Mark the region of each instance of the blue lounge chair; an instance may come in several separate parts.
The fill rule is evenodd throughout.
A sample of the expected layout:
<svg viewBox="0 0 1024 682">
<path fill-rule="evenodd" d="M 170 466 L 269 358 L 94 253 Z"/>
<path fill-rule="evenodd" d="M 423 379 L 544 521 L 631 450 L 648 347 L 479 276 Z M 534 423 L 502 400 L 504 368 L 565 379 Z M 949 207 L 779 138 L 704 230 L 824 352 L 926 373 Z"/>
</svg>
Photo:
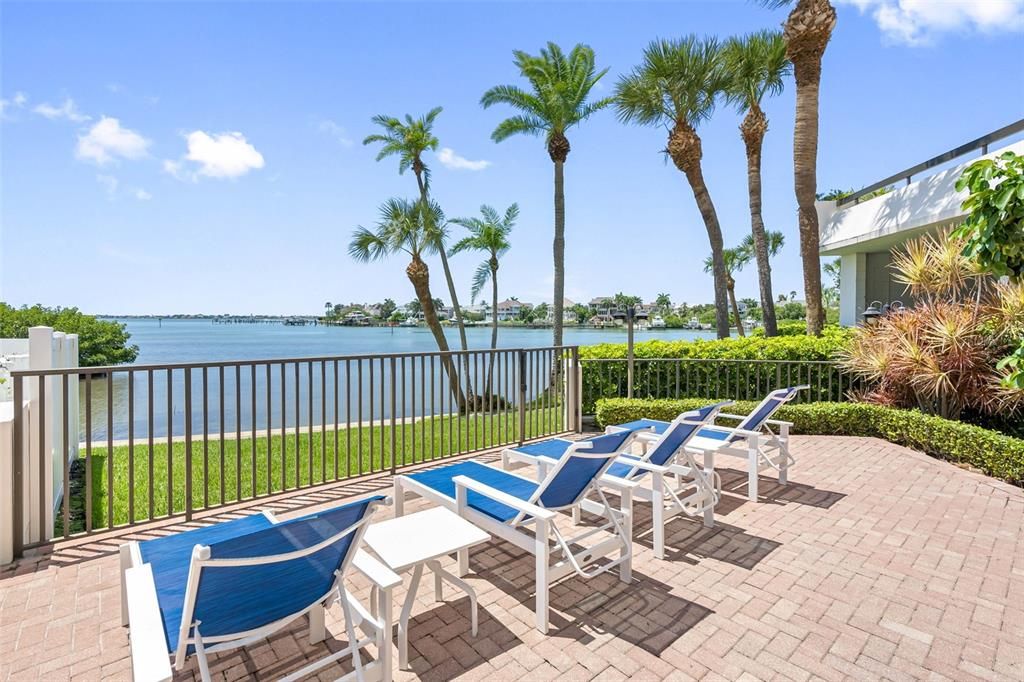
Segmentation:
<svg viewBox="0 0 1024 682">
<path fill-rule="evenodd" d="M 792 423 L 770 419 L 780 407 L 794 398 L 799 390 L 809 389 L 808 384 L 774 390 L 748 415 L 720 413 L 716 416 L 739 421 L 738 425 L 730 427 L 710 424 L 701 428 L 697 434 L 687 444 L 687 448 L 708 458 L 719 454 L 746 458 L 748 462 L 748 500 L 757 502 L 758 498 L 758 476 L 761 471 L 770 468 L 778 471 L 778 479 L 781 484 L 788 483 L 788 469 L 796 463 L 789 449 L 789 431 Z M 647 430 L 652 433 L 642 438 L 648 439 L 667 430 L 669 422 L 645 419 L 606 428 L 606 432 Z M 773 431 L 772 426 L 777 428 L 778 432 Z"/>
<path fill-rule="evenodd" d="M 487 464 L 474 461 L 462 462 L 394 478 L 396 514 L 402 514 L 405 494 L 409 492 L 451 509 L 484 530 L 534 554 L 536 562 L 536 628 L 546 634 L 548 626 L 549 587 L 554 582 L 572 573 L 588 579 L 618 566 L 620 581 L 629 582 L 631 578 L 631 494 L 635 484 L 623 480 L 617 490 L 620 495 L 619 509 L 612 509 L 597 483 L 626 443 L 636 437 L 632 432 L 624 431 L 573 444 L 542 481 L 538 482 Z M 571 538 L 563 537 L 556 525 L 557 512 L 575 507 L 587 493 L 593 493 L 602 503 L 601 512 L 607 522 Z M 459 575 L 468 573 L 468 549 L 458 554 Z M 585 547 L 580 542 L 591 536 L 604 536 L 594 544 Z M 617 552 L 616 558 L 599 563 Z"/>
<path fill-rule="evenodd" d="M 654 434 L 650 426 L 642 426 L 632 430 L 639 435 L 646 431 L 652 435 L 641 457 L 623 451 L 603 477 L 640 483 L 633 493 L 633 497 L 651 504 L 655 557 L 661 559 L 665 557 L 665 523 L 681 514 L 702 517 L 706 526 L 713 526 L 713 510 L 720 497 L 720 482 L 713 468 L 697 466 L 692 453 L 684 449 L 702 427 L 713 421 L 718 412 L 733 401 L 725 401 L 681 414 L 662 429 L 660 434 Z M 513 462 L 530 464 L 537 467 L 539 477 L 543 479 L 551 467 L 555 466 L 573 445 L 573 441 L 557 438 L 505 449 L 501 455 L 505 469 Z M 594 502 L 583 498 L 579 506 L 586 508 Z M 614 488 L 614 481 L 604 482 Z"/>
<path fill-rule="evenodd" d="M 355 565 L 386 593 L 401 579 L 363 552 L 352 564 L 373 511 L 388 499 L 378 496 L 281 523 L 267 512 L 151 540 L 122 545 L 122 620 L 130 629 L 134 680 L 170 679 L 169 654 L 180 671 L 189 657 L 196 656 L 203 681 L 210 679 L 208 654 L 247 645 L 264 638 L 302 616 L 309 616 L 311 642 L 325 640 L 324 609 L 337 600 L 344 614 L 349 646 L 288 676 L 292 679 L 305 676 L 340 658 L 352 656 L 355 679 L 390 677 L 390 623 L 375 618 L 342 585 L 348 567 Z M 373 642 L 383 654 L 374 663 L 364 666 L 358 650 Z M 368 636 L 357 640 L 354 627 L 359 626 Z"/>
</svg>

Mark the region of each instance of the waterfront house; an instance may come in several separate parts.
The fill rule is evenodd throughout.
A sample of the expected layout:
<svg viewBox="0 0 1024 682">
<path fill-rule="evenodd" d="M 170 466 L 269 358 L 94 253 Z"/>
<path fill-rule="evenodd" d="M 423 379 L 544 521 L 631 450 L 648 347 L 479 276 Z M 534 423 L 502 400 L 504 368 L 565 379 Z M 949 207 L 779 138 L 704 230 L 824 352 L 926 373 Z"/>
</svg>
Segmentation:
<svg viewBox="0 0 1024 682">
<path fill-rule="evenodd" d="M 498 303 L 497 312 L 497 319 L 500 321 L 509 321 L 518 319 L 522 311 L 531 309 L 533 306 L 528 303 L 524 303 L 514 298 L 510 298 Z"/>
</svg>

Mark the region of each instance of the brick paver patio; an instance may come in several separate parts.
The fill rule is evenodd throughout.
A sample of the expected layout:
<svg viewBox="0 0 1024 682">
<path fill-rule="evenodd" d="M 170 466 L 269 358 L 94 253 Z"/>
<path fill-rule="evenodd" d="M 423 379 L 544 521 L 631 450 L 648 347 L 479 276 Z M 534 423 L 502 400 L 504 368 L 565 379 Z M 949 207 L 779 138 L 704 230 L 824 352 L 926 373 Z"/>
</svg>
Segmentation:
<svg viewBox="0 0 1024 682">
<path fill-rule="evenodd" d="M 745 473 L 722 471 L 729 492 L 718 509 L 716 528 L 708 529 L 689 519 L 675 519 L 669 528 L 667 561 L 653 559 L 646 507 L 639 504 L 634 583 L 628 586 L 607 575 L 588 581 L 571 578 L 552 589 L 553 629 L 547 638 L 533 630 L 532 560 L 507 544 L 491 543 L 473 555 L 470 579 L 480 594 L 480 632 L 471 636 L 466 597 L 435 604 L 430 589 L 423 590 L 411 626 L 410 671 L 396 671 L 397 678 L 523 680 L 565 679 L 859 679 L 1024 680 L 1024 491 L 876 439 L 797 436 L 793 451 L 799 461 L 787 488 L 762 478 L 763 502 L 751 504 L 742 496 Z M 50 554 L 0 570 L 0 680 L 123 679 L 130 677 L 127 631 L 121 627 L 116 545 L 129 537 L 148 537 L 184 527 L 166 525 L 59 547 Z M 257 646 L 214 657 L 216 679 L 275 678 L 325 654 L 325 645 L 309 646 L 304 624 L 300 624 Z M 390 488 L 390 479 L 382 477 L 304 492 L 259 506 L 296 511 Z M 334 619 L 326 647 L 343 646 L 344 626 Z M 343 669 L 324 670 L 321 679 L 334 679 Z M 237 509 L 195 523 L 229 518 Z M 180 679 L 197 675 L 194 663 Z"/>
</svg>

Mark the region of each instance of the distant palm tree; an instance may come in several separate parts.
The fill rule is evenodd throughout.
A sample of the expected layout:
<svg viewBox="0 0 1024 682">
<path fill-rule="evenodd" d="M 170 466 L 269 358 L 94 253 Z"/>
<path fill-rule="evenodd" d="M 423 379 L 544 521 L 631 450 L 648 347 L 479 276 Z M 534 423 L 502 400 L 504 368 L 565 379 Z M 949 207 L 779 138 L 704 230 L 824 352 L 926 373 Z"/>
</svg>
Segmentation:
<svg viewBox="0 0 1024 682">
<path fill-rule="evenodd" d="M 781 250 L 785 243 L 785 239 L 783 233 L 779 231 L 766 231 L 764 235 L 764 245 L 769 259 L 776 257 Z M 739 248 L 748 254 L 750 259 L 755 258 L 756 250 L 754 239 L 752 234 L 747 234 L 742 241 Z"/>
<path fill-rule="evenodd" d="M 331 302 L 325 302 L 324 306 L 325 308 L 325 316 L 330 316 L 333 308 L 333 306 Z"/>
<path fill-rule="evenodd" d="M 717 99 L 729 82 L 721 63 L 721 50 L 717 41 L 709 38 L 699 39 L 692 35 L 680 40 L 655 40 L 645 49 L 642 63 L 629 74 L 621 77 L 616 86 L 616 106 L 621 122 L 670 128 L 665 154 L 687 178 L 706 227 L 712 251 L 717 331 L 719 338 L 727 338 L 729 334 L 726 277 L 722 234 L 716 211 L 703 177 L 701 164 L 702 144 L 696 128 L 712 114 Z"/>
<path fill-rule="evenodd" d="M 510 249 L 509 236 L 518 218 L 519 210 L 517 204 L 513 203 L 502 217 L 492 206 L 484 205 L 480 208 L 481 217 L 459 218 L 450 221 L 468 229 L 470 234 L 457 242 L 450 250 L 450 255 L 469 250 L 482 251 L 489 257 L 477 267 L 473 279 L 471 293 L 473 303 L 489 279 L 492 286 L 492 297 L 491 308 L 496 311 L 498 304 L 498 278 L 499 259 Z M 493 352 L 490 356 L 486 382 L 486 395 L 491 395 L 493 366 L 495 357 Z M 497 348 L 498 326 L 496 313 L 492 318 L 491 350 Z"/>
<path fill-rule="evenodd" d="M 661 293 L 656 296 L 655 304 L 659 310 L 660 310 L 664 313 L 668 312 L 671 308 L 671 299 L 669 294 L 665 293 Z"/>
<path fill-rule="evenodd" d="M 522 112 L 501 122 L 491 135 L 495 142 L 500 142 L 515 134 L 544 135 L 549 156 L 554 165 L 554 230 L 553 253 L 554 266 L 553 325 L 553 345 L 561 347 L 563 340 L 565 218 L 564 180 L 563 169 L 570 147 L 566 134 L 569 129 L 584 121 L 597 111 L 611 104 L 611 97 L 588 102 L 591 91 L 608 70 L 596 71 L 594 51 L 589 47 L 578 43 L 567 56 L 554 42 L 549 42 L 546 49 L 542 48 L 537 56 L 521 51 L 514 51 L 515 63 L 531 86 L 529 92 L 513 85 L 504 85 L 491 88 L 480 98 L 484 109 L 496 104 L 507 104 Z"/>
<path fill-rule="evenodd" d="M 421 205 L 429 207 L 430 170 L 421 157 L 424 151 L 435 151 L 440 143 L 431 130 L 436 119 L 443 107 L 436 107 L 416 120 L 406 113 L 404 120 L 384 115 L 373 116 L 372 122 L 383 128 L 384 132 L 369 135 L 363 141 L 364 145 L 382 143 L 376 159 L 380 161 L 391 156 L 399 156 L 399 174 L 411 169 L 415 175 Z M 448 289 L 452 302 L 462 350 L 467 351 L 468 345 L 463 316 L 447 257 L 445 243 L 447 233 L 443 224 L 431 227 L 431 233 L 438 241 L 436 251 L 440 257 Z M 463 368 L 467 383 L 469 380 L 469 355 L 463 352 Z M 426 214 L 429 218 L 432 212 L 428 210 Z"/>
<path fill-rule="evenodd" d="M 762 31 L 740 38 L 732 38 L 727 42 L 723 51 L 726 70 L 731 75 L 726 97 L 744 116 L 740 129 L 746 150 L 749 200 L 753 254 L 757 262 L 760 298 L 766 337 L 778 334 L 772 290 L 769 257 L 762 214 L 761 163 L 763 140 L 768 128 L 768 120 L 760 105 L 764 96 L 781 94 L 784 79 L 792 68 L 786 56 L 786 46 L 780 31 Z"/>
<path fill-rule="evenodd" d="M 806 320 L 808 333 L 820 334 L 825 319 L 822 301 L 819 245 L 820 241 L 818 218 L 815 206 L 819 113 L 819 95 L 822 59 L 836 23 L 836 11 L 828 0 L 761 0 L 769 7 L 794 6 L 783 26 L 783 33 L 788 57 L 793 64 L 796 84 L 796 108 L 793 151 L 794 159 L 794 185 L 798 208 L 801 253 L 807 311 Z"/>
<path fill-rule="evenodd" d="M 400 253 L 408 254 L 410 261 L 406 269 L 406 274 L 413 287 L 426 324 L 432 333 L 441 355 L 441 362 L 449 376 L 449 382 L 454 398 L 461 407 L 466 404 L 451 357 L 448 353 L 449 347 L 438 317 L 434 298 L 429 287 L 429 269 L 422 256 L 437 252 L 439 241 L 434 231 L 442 218 L 440 208 L 434 203 L 429 204 L 425 211 L 422 202 L 393 198 L 380 205 L 380 217 L 374 230 L 359 226 L 354 232 L 349 247 L 349 256 L 360 262 L 378 261 Z"/>
<path fill-rule="evenodd" d="M 740 248 L 727 248 L 722 250 L 722 255 L 726 273 L 726 284 L 728 300 L 733 312 L 738 335 L 744 337 L 745 333 L 735 293 L 735 285 L 734 274 L 742 269 L 751 260 L 751 254 Z M 709 256 L 704 260 L 704 272 L 713 273 L 715 265 L 713 256 Z"/>
</svg>

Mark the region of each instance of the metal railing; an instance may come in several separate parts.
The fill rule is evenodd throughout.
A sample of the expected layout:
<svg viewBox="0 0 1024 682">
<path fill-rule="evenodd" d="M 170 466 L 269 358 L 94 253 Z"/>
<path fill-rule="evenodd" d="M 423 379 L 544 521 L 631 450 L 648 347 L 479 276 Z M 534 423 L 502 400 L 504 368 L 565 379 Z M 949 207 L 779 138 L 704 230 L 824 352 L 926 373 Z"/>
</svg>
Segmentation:
<svg viewBox="0 0 1024 682">
<path fill-rule="evenodd" d="M 801 402 L 846 400 L 850 390 L 857 387 L 857 380 L 834 361 L 668 358 L 633 358 L 631 363 L 629 359 L 583 358 L 581 362 L 582 378 L 582 409 L 584 413 L 592 413 L 597 400 L 605 397 L 734 399 L 759 401 L 772 389 L 808 383 L 810 390 L 801 392 L 796 399 Z"/>
<path fill-rule="evenodd" d="M 990 144 L 1020 132 L 1024 130 L 1024 119 L 1020 119 L 1006 126 L 897 173 L 841 198 L 836 201 L 837 208 L 850 204 L 859 203 L 860 199 L 878 190 L 902 181 L 907 185 L 911 184 L 912 177 L 930 169 L 943 164 L 980 149 L 983 155 L 987 154 Z"/>
<path fill-rule="evenodd" d="M 56 400 L 65 407 L 55 427 L 44 418 L 28 418 L 15 409 L 12 498 L 0 503 L 12 505 L 15 555 L 50 541 L 176 516 L 191 520 L 193 512 L 372 473 L 384 472 L 580 428 L 578 347 L 557 347 L 323 357 L 17 371 L 11 373 L 15 405 L 22 405 L 29 393 L 40 416 Z M 69 394 L 77 382 L 82 414 L 68 416 Z M 68 444 L 69 419 L 80 419 L 81 444 Z M 53 524 L 35 523 L 26 531 L 26 516 L 38 514 L 39 520 L 54 515 Z M 73 459 L 53 455 L 70 447 L 79 451 Z M 26 494 L 38 499 L 38 509 L 27 509 Z M 53 462 L 52 481 L 47 478 L 47 460 Z M 54 489 L 63 491 L 58 508 Z"/>
</svg>

